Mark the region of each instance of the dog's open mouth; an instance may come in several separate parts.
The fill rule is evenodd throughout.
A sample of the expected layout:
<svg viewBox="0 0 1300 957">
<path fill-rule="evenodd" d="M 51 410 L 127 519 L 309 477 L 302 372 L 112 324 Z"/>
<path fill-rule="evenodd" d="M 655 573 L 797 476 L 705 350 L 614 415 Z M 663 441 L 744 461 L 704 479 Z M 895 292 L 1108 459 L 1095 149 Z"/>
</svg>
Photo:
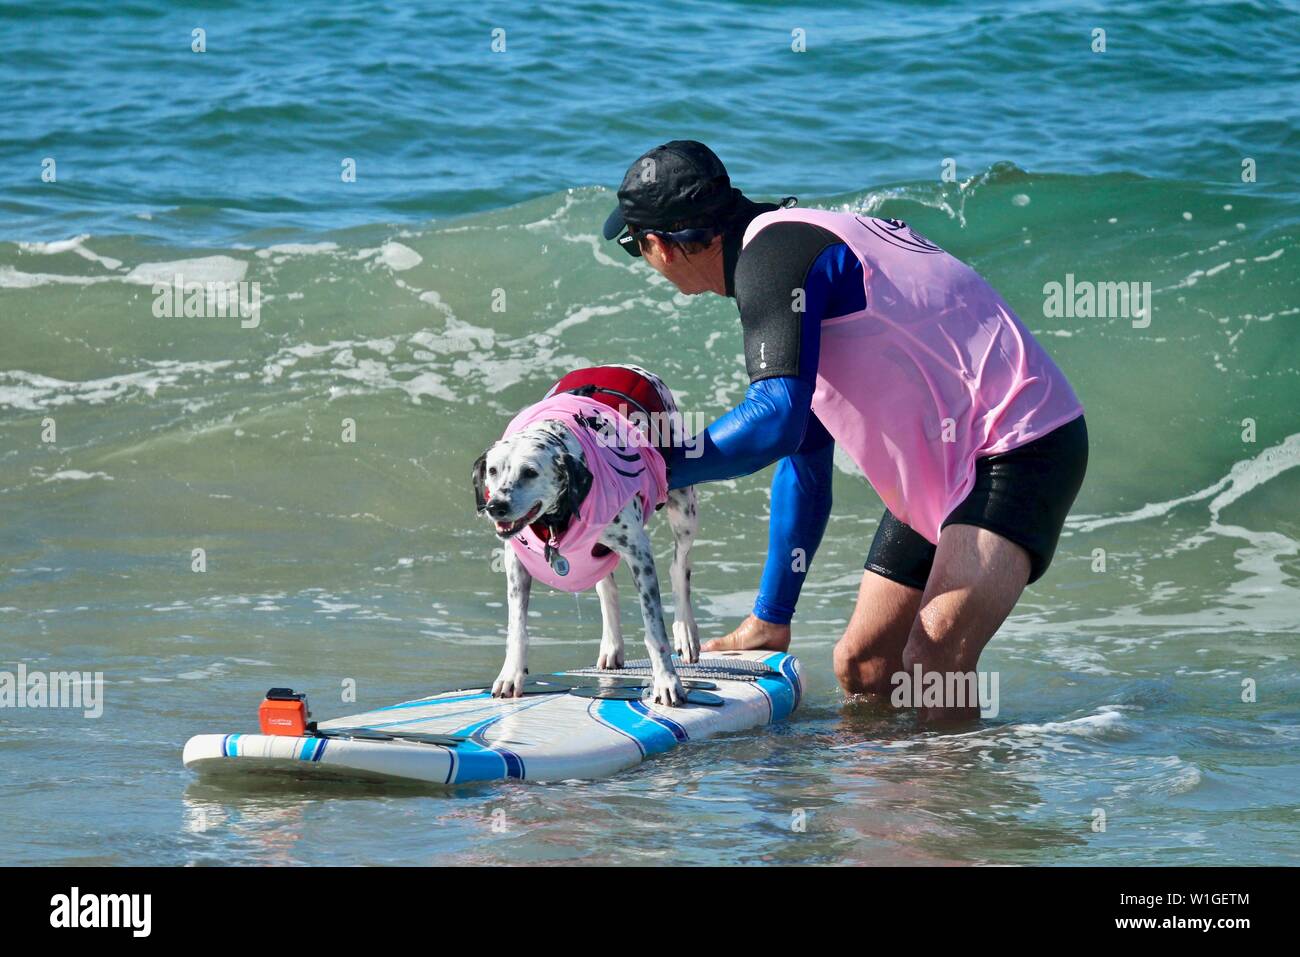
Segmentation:
<svg viewBox="0 0 1300 957">
<path fill-rule="evenodd" d="M 525 515 L 513 522 L 499 521 L 494 523 L 496 534 L 503 539 L 509 538 L 516 534 L 523 528 L 536 519 L 541 510 L 542 503 L 538 502 Z"/>
</svg>

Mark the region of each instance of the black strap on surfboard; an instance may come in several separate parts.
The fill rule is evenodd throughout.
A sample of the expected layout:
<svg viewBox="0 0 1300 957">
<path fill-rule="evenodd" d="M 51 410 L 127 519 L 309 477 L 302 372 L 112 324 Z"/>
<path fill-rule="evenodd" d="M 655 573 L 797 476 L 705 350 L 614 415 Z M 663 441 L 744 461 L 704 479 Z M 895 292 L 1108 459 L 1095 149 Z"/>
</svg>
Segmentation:
<svg viewBox="0 0 1300 957">
<path fill-rule="evenodd" d="M 314 737 L 329 738 L 342 738 L 363 741 L 387 741 L 408 742 L 437 745 L 444 747 L 454 747 L 469 741 L 468 737 L 421 732 L 384 731 L 363 727 L 343 728 L 317 729 L 314 733 Z"/>
</svg>

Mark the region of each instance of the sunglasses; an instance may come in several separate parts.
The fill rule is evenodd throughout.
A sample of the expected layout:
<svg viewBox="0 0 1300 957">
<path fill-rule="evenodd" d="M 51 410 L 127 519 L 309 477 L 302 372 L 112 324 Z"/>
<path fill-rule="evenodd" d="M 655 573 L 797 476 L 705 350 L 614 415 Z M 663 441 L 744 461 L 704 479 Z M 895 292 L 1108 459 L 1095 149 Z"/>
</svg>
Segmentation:
<svg viewBox="0 0 1300 957">
<path fill-rule="evenodd" d="M 634 234 L 628 230 L 618 237 L 617 241 L 627 254 L 635 258 L 640 258 L 642 254 L 639 245 L 639 238 L 646 235 L 657 235 L 665 239 L 679 243 L 708 243 L 720 232 L 716 229 L 711 227 L 704 227 L 673 231 L 668 231 L 653 229 L 643 229 Z"/>
</svg>

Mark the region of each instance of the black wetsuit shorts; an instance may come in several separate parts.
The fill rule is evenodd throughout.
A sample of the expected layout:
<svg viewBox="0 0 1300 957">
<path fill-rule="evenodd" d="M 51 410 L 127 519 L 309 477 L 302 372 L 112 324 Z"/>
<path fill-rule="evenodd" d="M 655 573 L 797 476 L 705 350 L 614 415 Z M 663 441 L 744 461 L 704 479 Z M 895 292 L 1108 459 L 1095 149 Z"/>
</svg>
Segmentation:
<svg viewBox="0 0 1300 957">
<path fill-rule="evenodd" d="M 977 459 L 975 484 L 969 494 L 944 520 L 942 527 L 960 523 L 985 528 L 1023 547 L 1029 555 L 1031 567 L 1029 583 L 1041 578 L 1051 563 L 1067 514 L 1083 482 L 1088 458 L 1088 435 L 1083 415 L 1014 450 Z M 878 526 L 864 568 L 903 585 L 924 590 L 936 553 L 936 547 L 887 510 Z"/>
</svg>

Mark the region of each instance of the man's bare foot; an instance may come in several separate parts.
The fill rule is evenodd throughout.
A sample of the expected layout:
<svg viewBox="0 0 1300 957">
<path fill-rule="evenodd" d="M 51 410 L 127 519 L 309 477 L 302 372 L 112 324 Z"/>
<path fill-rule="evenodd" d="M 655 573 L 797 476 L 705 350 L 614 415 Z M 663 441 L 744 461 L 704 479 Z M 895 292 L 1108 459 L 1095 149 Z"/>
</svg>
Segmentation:
<svg viewBox="0 0 1300 957">
<path fill-rule="evenodd" d="M 791 638 L 791 627 L 787 624 L 781 625 L 765 621 L 750 614 L 735 630 L 723 637 L 711 640 L 704 645 L 701 650 L 707 652 L 738 650 L 768 650 L 785 652 L 789 649 Z"/>
</svg>

